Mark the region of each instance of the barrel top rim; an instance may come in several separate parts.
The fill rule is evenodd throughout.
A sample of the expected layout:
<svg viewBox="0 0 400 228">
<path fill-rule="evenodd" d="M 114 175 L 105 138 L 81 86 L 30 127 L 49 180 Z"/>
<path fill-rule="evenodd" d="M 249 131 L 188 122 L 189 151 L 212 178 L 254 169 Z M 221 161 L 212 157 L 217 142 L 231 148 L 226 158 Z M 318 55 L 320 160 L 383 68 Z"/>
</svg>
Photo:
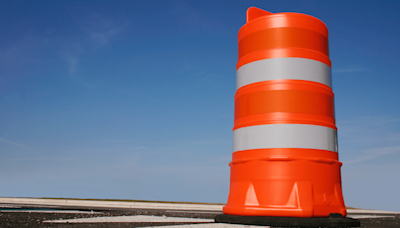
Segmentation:
<svg viewBox="0 0 400 228">
<path fill-rule="evenodd" d="M 309 14 L 298 12 L 281 12 L 273 13 L 257 7 L 251 6 L 246 11 L 246 24 L 249 23 L 250 23 L 261 18 L 265 18 L 282 17 L 282 16 L 286 17 L 290 16 L 301 17 L 312 19 L 316 19 L 322 23 L 326 26 L 324 22 L 318 18 Z M 258 15 L 254 17 L 255 16 L 250 16 L 252 13 L 253 15 L 255 10 L 256 11 Z M 251 18 L 250 20 L 248 19 Z"/>
<path fill-rule="evenodd" d="M 238 34 L 239 40 L 244 34 L 242 33 L 247 33 L 246 30 L 251 27 L 256 30 L 259 30 L 257 24 L 261 25 L 260 24 L 261 21 L 269 21 L 273 23 L 272 21 L 277 20 L 284 18 L 291 19 L 292 22 L 294 18 L 300 18 L 304 20 L 308 20 L 313 21 L 314 26 L 305 26 L 309 29 L 311 29 L 320 33 L 327 37 L 329 33 L 327 25 L 320 19 L 314 16 L 308 14 L 296 12 L 280 12 L 278 13 L 272 13 L 265 15 L 260 16 L 249 21 L 245 21 L 247 22 L 239 29 Z M 272 26 L 269 28 L 277 28 L 282 26 Z M 314 25 L 316 25 L 315 23 L 320 24 L 316 26 Z M 299 27 L 304 27 L 304 23 L 303 25 Z"/>
</svg>

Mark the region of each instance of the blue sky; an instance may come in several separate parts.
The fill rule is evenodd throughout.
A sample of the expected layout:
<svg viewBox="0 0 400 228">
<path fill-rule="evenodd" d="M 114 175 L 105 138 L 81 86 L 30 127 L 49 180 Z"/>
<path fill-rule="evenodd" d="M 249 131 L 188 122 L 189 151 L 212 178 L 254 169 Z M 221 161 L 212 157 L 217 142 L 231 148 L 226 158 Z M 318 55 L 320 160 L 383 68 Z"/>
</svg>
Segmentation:
<svg viewBox="0 0 400 228">
<path fill-rule="evenodd" d="M 400 165 L 400 54 L 399 3 L 395 1 L 8 1 L 2 0 L 0 7 L 0 197 L 74 197 L 207 202 L 226 203 L 229 187 L 229 164 L 232 150 L 233 98 L 235 91 L 235 66 L 237 59 L 237 32 L 245 22 L 245 12 L 248 7 L 255 6 L 273 12 L 300 12 L 316 16 L 327 24 L 330 34 L 330 43 L 339 143 L 339 158 L 343 162 L 342 177 L 345 204 L 354 207 L 400 211 L 399 182 Z"/>
</svg>

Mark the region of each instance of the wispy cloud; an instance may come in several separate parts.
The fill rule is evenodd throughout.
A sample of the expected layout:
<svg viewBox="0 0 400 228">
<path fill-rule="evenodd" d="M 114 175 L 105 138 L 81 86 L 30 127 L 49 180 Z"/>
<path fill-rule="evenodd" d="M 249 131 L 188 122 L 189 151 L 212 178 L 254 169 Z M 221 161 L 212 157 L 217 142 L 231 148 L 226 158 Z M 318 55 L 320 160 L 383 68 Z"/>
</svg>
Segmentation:
<svg viewBox="0 0 400 228">
<path fill-rule="evenodd" d="M 346 164 L 352 164 L 361 162 L 373 159 L 384 156 L 393 154 L 400 153 L 400 146 L 396 146 L 394 147 L 388 147 L 376 148 L 364 150 L 360 151 L 362 152 L 357 156 L 358 157 L 353 159 L 345 161 Z"/>
<path fill-rule="evenodd" d="M 56 161 L 73 160 L 77 160 L 82 159 L 79 157 L 23 157 L 19 158 L 11 158 L 3 160 L 5 161 L 37 161 L 48 160 L 52 162 Z"/>
<path fill-rule="evenodd" d="M 15 146 L 25 149 L 29 149 L 29 147 L 25 146 L 25 145 L 14 142 L 0 137 L 0 142 L 2 142 Z"/>
<path fill-rule="evenodd" d="M 377 116 L 375 117 L 363 117 L 355 118 L 346 122 L 338 123 L 339 131 L 339 147 L 344 153 L 346 158 L 343 163 L 350 164 L 358 163 L 385 156 L 396 154 L 400 154 L 400 118 L 387 116 Z"/>
<path fill-rule="evenodd" d="M 372 71 L 368 68 L 363 66 L 355 65 L 352 65 L 348 66 L 340 68 L 334 68 L 333 73 L 350 73 L 361 72 L 365 72 Z"/>
<path fill-rule="evenodd" d="M 77 65 L 77 58 L 75 58 L 71 56 L 67 56 L 67 60 L 69 64 L 69 70 L 70 76 L 75 74 L 76 69 Z"/>
<path fill-rule="evenodd" d="M 121 33 L 124 30 L 128 27 L 128 23 L 124 20 L 120 18 L 113 18 L 97 13 L 92 12 L 86 15 L 74 18 L 76 29 L 77 27 L 76 33 L 72 34 L 70 40 L 64 44 L 64 48 L 60 51 L 65 60 L 68 67 L 68 75 L 73 82 L 91 89 L 96 88 L 96 83 L 81 74 L 82 64 L 82 59 L 86 58 L 89 55 L 95 55 L 98 50 L 112 43 L 113 39 L 117 38 Z"/>
<path fill-rule="evenodd" d="M 79 73 L 79 55 L 76 55 L 74 56 L 69 53 L 66 53 L 65 56 L 66 61 L 68 65 L 68 70 L 67 74 L 69 78 L 72 82 L 76 84 L 84 87 L 90 89 L 94 89 L 98 86 L 95 85 L 97 84 L 92 82 L 83 76 L 82 77 Z"/>
<path fill-rule="evenodd" d="M 97 45 L 97 47 L 100 47 L 106 45 L 112 37 L 116 36 L 122 29 L 118 27 L 114 27 L 116 28 L 111 28 L 105 31 L 101 32 L 92 32 L 90 36 L 92 39 Z"/>
<path fill-rule="evenodd" d="M 77 41 L 85 43 L 85 47 L 93 49 L 97 49 L 104 46 L 108 44 L 124 30 L 128 27 L 129 22 L 120 18 L 113 18 L 106 15 L 101 14 L 93 12 L 81 17 L 75 19 L 77 25 L 81 32 L 81 39 Z"/>
</svg>

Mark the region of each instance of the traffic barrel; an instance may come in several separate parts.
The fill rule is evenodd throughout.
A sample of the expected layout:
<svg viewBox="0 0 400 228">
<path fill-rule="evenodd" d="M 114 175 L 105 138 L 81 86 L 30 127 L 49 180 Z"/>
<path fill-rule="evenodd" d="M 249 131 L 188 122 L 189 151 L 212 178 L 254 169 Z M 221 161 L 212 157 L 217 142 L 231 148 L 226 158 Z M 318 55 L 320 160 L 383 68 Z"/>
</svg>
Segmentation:
<svg viewBox="0 0 400 228">
<path fill-rule="evenodd" d="M 342 195 L 340 167 L 342 163 L 338 161 L 337 130 L 335 123 L 334 98 L 331 80 L 331 62 L 329 58 L 328 37 L 328 30 L 325 24 L 315 17 L 299 13 L 271 13 L 251 6 L 247 11 L 246 23 L 238 32 L 237 87 L 235 101 L 232 162 L 230 164 L 230 190 L 227 204 L 223 209 L 224 214 L 248 216 L 309 217 L 327 217 L 331 214 L 341 214 L 344 218 L 347 214 Z"/>
</svg>

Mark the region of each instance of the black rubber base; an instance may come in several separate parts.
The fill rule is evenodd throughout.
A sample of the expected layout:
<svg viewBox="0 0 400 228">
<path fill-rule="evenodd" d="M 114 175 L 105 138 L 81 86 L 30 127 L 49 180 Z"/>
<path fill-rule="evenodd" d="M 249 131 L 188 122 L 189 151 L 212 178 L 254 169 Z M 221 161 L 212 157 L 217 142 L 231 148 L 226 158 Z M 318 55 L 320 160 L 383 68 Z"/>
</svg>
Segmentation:
<svg viewBox="0 0 400 228">
<path fill-rule="evenodd" d="M 324 218 L 308 218 L 286 217 L 280 217 L 258 216 L 248 216 L 228 215 L 223 214 L 215 216 L 215 222 L 220 223 L 240 224 L 251 225 L 273 226 L 278 227 L 360 227 L 360 221 L 355 219 L 349 218 L 343 218 L 341 214 L 332 214 L 328 217 Z"/>
</svg>

